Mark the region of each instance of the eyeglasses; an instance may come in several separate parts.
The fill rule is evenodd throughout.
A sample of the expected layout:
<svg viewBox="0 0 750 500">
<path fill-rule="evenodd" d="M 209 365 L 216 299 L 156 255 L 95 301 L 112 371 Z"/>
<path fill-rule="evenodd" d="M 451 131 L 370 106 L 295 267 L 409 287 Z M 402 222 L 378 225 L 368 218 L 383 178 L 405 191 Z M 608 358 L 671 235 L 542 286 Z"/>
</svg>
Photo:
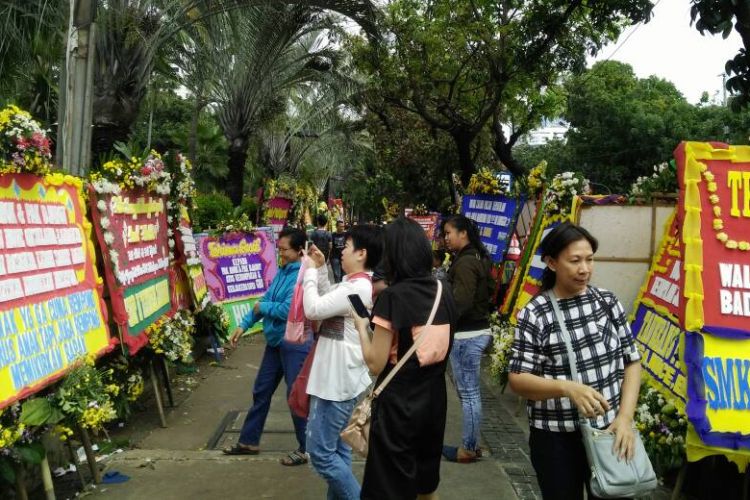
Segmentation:
<svg viewBox="0 0 750 500">
<path fill-rule="evenodd" d="M 292 249 L 289 247 L 286 248 L 282 247 L 278 246 L 280 247 L 277 247 L 279 251 L 288 251 Z"/>
</svg>

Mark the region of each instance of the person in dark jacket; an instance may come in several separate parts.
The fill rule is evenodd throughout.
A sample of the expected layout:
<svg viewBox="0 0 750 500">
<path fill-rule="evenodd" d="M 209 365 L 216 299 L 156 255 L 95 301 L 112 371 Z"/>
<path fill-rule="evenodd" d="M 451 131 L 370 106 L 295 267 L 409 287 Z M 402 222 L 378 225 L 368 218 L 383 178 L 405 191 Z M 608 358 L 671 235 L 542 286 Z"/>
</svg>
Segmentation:
<svg viewBox="0 0 750 500">
<path fill-rule="evenodd" d="M 475 222 L 462 215 L 457 215 L 448 219 L 444 225 L 446 247 L 456 255 L 448 272 L 448 281 L 451 285 L 457 309 L 458 317 L 453 347 L 450 358 L 454 379 L 463 410 L 462 442 L 460 447 L 445 446 L 442 453 L 448 460 L 463 463 L 475 462 L 482 454 L 478 444 L 482 413 L 480 389 L 480 364 L 481 356 L 491 342 L 491 334 L 489 326 L 489 315 L 492 290 L 491 263 L 487 252 L 480 239 L 478 229 Z"/>
<path fill-rule="evenodd" d="M 260 451 L 260 439 L 270 407 L 272 397 L 283 377 L 287 386 L 287 400 L 293 383 L 299 373 L 312 345 L 312 335 L 308 335 L 308 341 L 302 344 L 292 344 L 284 339 L 285 331 L 293 294 L 301 264 L 306 238 L 305 232 L 297 229 L 287 228 L 280 233 L 277 246 L 281 263 L 281 267 L 264 295 L 246 315 L 231 337 L 230 343 L 234 348 L 242 334 L 263 318 L 263 333 L 267 343 L 253 389 L 253 403 L 246 416 L 237 445 L 222 450 L 227 455 L 257 455 Z M 283 465 L 293 466 L 307 463 L 305 432 L 308 420 L 291 413 L 299 448 L 280 460 Z"/>
</svg>

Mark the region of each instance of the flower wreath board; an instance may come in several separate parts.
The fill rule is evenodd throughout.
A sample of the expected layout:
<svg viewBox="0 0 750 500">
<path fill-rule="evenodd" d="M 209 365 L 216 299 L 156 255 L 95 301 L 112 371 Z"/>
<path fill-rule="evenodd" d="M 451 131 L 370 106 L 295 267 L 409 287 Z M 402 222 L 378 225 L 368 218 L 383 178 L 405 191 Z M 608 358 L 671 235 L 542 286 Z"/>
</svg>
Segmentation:
<svg viewBox="0 0 750 500">
<path fill-rule="evenodd" d="M 666 222 L 664 234 L 659 248 L 652 261 L 651 267 L 639 292 L 629 319 L 632 332 L 642 356 L 642 366 L 649 376 L 649 384 L 659 391 L 664 397 L 674 401 L 680 412 L 685 413 L 687 389 L 686 369 L 683 361 L 685 332 L 679 325 L 679 307 L 681 291 L 681 280 L 682 258 L 680 248 L 679 222 L 674 212 Z"/>
<path fill-rule="evenodd" d="M 179 217 L 176 230 L 174 234 L 176 247 L 176 257 L 179 262 L 189 284 L 190 290 L 196 311 L 200 311 L 207 305 L 210 300 L 202 265 L 191 223 L 188 211 L 184 204 L 180 204 Z"/>
<path fill-rule="evenodd" d="M 523 194 L 517 198 L 504 195 L 478 194 L 467 194 L 462 197 L 461 213 L 470 219 L 476 221 L 479 228 L 481 241 L 485 246 L 492 260 L 496 264 L 502 262 L 512 233 L 517 213 L 517 208 L 525 202 Z"/>
<path fill-rule="evenodd" d="M 715 143 L 682 142 L 675 151 L 680 189 L 678 211 L 681 239 L 683 260 L 679 324 L 686 330 L 685 349 L 685 362 L 687 366 L 687 416 L 693 428 L 687 439 L 688 460 L 696 460 L 706 455 L 723 454 L 744 469 L 750 460 L 750 326 L 750 222 L 750 147 Z"/>
<path fill-rule="evenodd" d="M 520 280 L 516 297 L 510 304 L 507 300 L 503 305 L 503 309 L 508 308 L 511 312 L 509 320 L 515 325 L 518 312 L 540 291 L 542 277 L 546 265 L 542 259 L 540 245 L 545 236 L 564 221 L 576 221 L 581 206 L 580 197 L 574 197 L 571 204 L 571 208 L 561 213 L 557 212 L 552 214 L 547 213 L 543 210 L 540 211 L 541 217 L 537 216 L 539 226 L 532 231 L 534 238 L 529 243 L 529 259 L 515 270 Z M 513 281 L 517 281 L 515 275 Z"/>
<path fill-rule="evenodd" d="M 244 316 L 265 293 L 278 270 L 274 233 L 273 228 L 263 227 L 251 232 L 230 232 L 215 236 L 204 234 L 195 235 L 196 241 L 211 302 L 222 305 L 230 319 L 230 331 L 234 330 L 240 323 Z M 258 324 L 251 332 L 259 331 L 262 325 Z"/>
<path fill-rule="evenodd" d="M 109 337 L 105 308 L 102 299 L 102 279 L 97 275 L 95 251 L 91 238 L 91 225 L 85 217 L 86 208 L 80 179 L 58 173 L 41 176 L 21 173 L 0 175 L 0 409 L 28 396 L 62 377 L 75 362 L 89 354 L 100 355 L 112 349 L 114 340 Z"/>
<path fill-rule="evenodd" d="M 173 310 L 171 298 L 169 265 L 171 252 L 169 244 L 167 214 L 167 195 L 152 192 L 142 187 L 123 189 L 114 184 L 109 184 L 112 189 L 102 189 L 103 183 L 97 189 L 90 184 L 89 195 L 94 226 L 104 259 L 104 272 L 110 293 L 114 320 L 119 327 L 122 340 L 131 356 L 148 343 L 146 328 Z"/>
</svg>

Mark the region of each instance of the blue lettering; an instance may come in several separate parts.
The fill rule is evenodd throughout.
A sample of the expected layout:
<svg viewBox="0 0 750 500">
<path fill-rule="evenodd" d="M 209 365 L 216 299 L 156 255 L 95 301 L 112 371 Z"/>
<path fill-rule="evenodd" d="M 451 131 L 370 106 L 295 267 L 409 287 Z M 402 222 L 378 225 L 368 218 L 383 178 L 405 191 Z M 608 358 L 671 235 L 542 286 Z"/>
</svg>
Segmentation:
<svg viewBox="0 0 750 500">
<path fill-rule="evenodd" d="M 63 364 L 62 355 L 59 348 L 56 348 L 49 351 L 48 354 L 51 367 L 52 367 L 52 371 L 57 371 L 63 368 Z"/>
<path fill-rule="evenodd" d="M 49 305 L 50 318 L 54 321 L 67 316 L 68 314 L 68 306 L 66 302 L 64 297 L 58 297 L 50 300 Z"/>
<path fill-rule="evenodd" d="M 23 321 L 25 329 L 28 330 L 34 328 L 34 324 L 32 314 L 29 306 L 25 306 L 18 309 Z"/>
<path fill-rule="evenodd" d="M 18 336 L 20 343 L 23 347 L 22 348 L 22 354 L 24 357 L 28 357 L 32 356 L 41 351 L 39 344 L 36 330 L 32 330 L 32 331 Z"/>
<path fill-rule="evenodd" d="M 13 339 L 9 339 L 11 338 L 0 341 L 0 369 L 14 362 L 16 358 L 14 347 Z"/>
<path fill-rule="evenodd" d="M 11 376 L 14 388 L 17 390 L 23 387 L 25 384 L 24 379 L 25 381 L 24 367 L 23 363 L 19 363 L 10 367 Z"/>
<path fill-rule="evenodd" d="M 58 321 L 57 325 L 57 337 L 59 342 L 70 339 L 74 336 L 74 327 L 70 319 L 66 317 Z"/>
<path fill-rule="evenodd" d="M 53 346 L 55 342 L 55 333 L 53 325 L 48 324 L 39 329 L 41 337 L 43 346 L 48 347 Z"/>
<path fill-rule="evenodd" d="M 735 359 L 734 364 L 737 372 L 738 392 L 738 398 L 735 402 L 734 407 L 735 409 L 744 410 L 750 407 L 750 360 Z"/>
<path fill-rule="evenodd" d="M 81 355 L 85 354 L 85 343 L 81 337 L 77 337 L 70 341 L 65 344 L 65 351 L 67 363 L 69 364 L 73 362 Z"/>
<path fill-rule="evenodd" d="M 46 311 L 43 303 L 38 303 L 33 305 L 33 309 L 34 315 L 38 325 L 43 325 L 48 323 Z"/>
<path fill-rule="evenodd" d="M 2 312 L 2 322 L 4 329 L 6 335 L 13 335 L 18 333 L 17 326 L 14 316 L 14 310 L 10 310 Z"/>
<path fill-rule="evenodd" d="M 705 396 L 711 409 L 716 411 L 720 406 L 718 387 L 714 376 L 715 370 L 713 361 L 713 358 L 703 358 L 702 365 L 703 378 L 706 392 Z"/>
<path fill-rule="evenodd" d="M 719 389 L 721 401 L 721 405 L 720 408 L 725 409 L 731 408 L 734 394 L 734 386 L 733 382 L 734 378 L 733 367 L 733 360 L 730 359 L 726 360 L 726 368 L 721 358 L 714 358 L 715 362 L 714 363 L 716 370 L 719 383 Z"/>
</svg>

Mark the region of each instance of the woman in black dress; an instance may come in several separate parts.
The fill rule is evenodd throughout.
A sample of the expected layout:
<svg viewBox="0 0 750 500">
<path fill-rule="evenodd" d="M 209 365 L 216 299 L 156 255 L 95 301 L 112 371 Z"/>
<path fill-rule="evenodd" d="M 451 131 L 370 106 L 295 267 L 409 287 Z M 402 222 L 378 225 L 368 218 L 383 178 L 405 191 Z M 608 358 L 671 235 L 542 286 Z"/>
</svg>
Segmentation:
<svg viewBox="0 0 750 500">
<path fill-rule="evenodd" d="M 425 328 L 437 294 L 437 281 L 431 276 L 432 251 L 422 228 L 412 220 L 399 218 L 385 228 L 385 270 L 390 286 L 381 292 L 373 308 L 372 319 L 375 329 L 370 339 L 368 319 L 355 318 L 365 360 L 371 372 L 378 376 L 377 386 L 413 344 L 420 334 L 427 335 L 413 356 L 408 360 L 381 394 L 373 401 L 369 446 L 361 495 L 363 499 L 400 499 L 433 498 L 439 484 L 439 472 L 446 416 L 445 368 L 452 343 L 456 314 L 451 292 L 444 289 L 432 326 Z"/>
</svg>

